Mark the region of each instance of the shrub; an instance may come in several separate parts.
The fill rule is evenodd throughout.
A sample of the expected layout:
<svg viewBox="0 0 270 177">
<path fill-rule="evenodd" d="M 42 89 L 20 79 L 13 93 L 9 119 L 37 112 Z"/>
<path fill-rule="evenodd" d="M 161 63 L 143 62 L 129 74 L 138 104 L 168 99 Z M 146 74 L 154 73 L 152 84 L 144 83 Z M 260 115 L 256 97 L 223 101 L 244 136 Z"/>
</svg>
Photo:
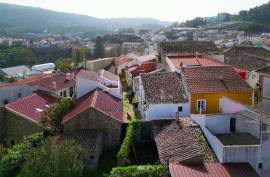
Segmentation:
<svg viewBox="0 0 270 177">
<path fill-rule="evenodd" d="M 156 177 L 167 176 L 168 174 L 168 172 L 166 168 L 160 165 L 144 165 L 140 166 L 136 166 L 120 167 L 113 168 L 109 176 L 110 177 Z"/>
<path fill-rule="evenodd" d="M 43 134 L 41 133 L 35 133 L 25 138 L 22 143 L 17 144 L 15 145 L 11 148 L 7 150 L 7 154 L 3 156 L 3 157 L 0 162 L 0 172 L 2 175 L 5 174 L 8 176 L 9 176 L 10 172 L 19 167 L 20 167 L 25 159 L 25 155 L 33 148 L 41 145 L 42 143 L 43 138 Z"/>
<path fill-rule="evenodd" d="M 123 166 L 127 165 L 129 163 L 129 159 L 130 147 L 133 140 L 134 130 L 135 127 L 137 123 L 137 121 L 138 120 L 134 119 L 129 124 L 127 128 L 126 135 L 124 140 L 117 155 L 118 159 L 118 165 Z"/>
</svg>

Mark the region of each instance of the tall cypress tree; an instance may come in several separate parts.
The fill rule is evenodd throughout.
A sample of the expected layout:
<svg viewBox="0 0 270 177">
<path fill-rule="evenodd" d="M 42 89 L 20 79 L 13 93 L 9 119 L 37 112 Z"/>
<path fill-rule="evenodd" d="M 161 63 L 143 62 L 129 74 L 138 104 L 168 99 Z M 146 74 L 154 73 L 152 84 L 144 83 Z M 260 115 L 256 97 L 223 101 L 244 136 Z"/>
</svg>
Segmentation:
<svg viewBox="0 0 270 177">
<path fill-rule="evenodd" d="M 101 36 L 97 36 L 96 39 L 95 43 L 94 56 L 96 58 L 104 58 L 105 56 L 105 51 L 103 41 Z"/>
</svg>

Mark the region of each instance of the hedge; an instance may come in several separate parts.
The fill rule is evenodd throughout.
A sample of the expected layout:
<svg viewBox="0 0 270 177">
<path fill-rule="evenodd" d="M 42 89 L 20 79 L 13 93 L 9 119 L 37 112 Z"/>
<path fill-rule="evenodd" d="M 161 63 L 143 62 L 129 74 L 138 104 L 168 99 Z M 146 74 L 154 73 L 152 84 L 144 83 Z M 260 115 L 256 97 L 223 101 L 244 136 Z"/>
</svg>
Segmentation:
<svg viewBox="0 0 270 177">
<path fill-rule="evenodd" d="M 163 177 L 168 176 L 168 172 L 166 168 L 164 166 L 158 165 L 140 165 L 142 166 L 137 166 L 119 167 L 113 168 L 109 176 L 110 177 Z"/>
<path fill-rule="evenodd" d="M 37 146 L 41 145 L 43 138 L 43 133 L 36 133 L 27 137 L 20 143 L 15 145 L 11 148 L 7 150 L 7 154 L 3 156 L 1 160 L 0 161 L 0 174 L 7 173 L 21 166 L 24 160 L 24 155 L 30 151 L 33 148 Z"/>
<path fill-rule="evenodd" d="M 133 140 L 134 130 L 135 127 L 137 123 L 137 121 L 138 120 L 134 119 L 128 125 L 125 138 L 122 144 L 121 145 L 120 150 L 119 150 L 117 155 L 118 159 L 118 165 L 120 166 L 124 166 L 128 164 L 129 163 L 129 159 L 130 147 Z"/>
</svg>

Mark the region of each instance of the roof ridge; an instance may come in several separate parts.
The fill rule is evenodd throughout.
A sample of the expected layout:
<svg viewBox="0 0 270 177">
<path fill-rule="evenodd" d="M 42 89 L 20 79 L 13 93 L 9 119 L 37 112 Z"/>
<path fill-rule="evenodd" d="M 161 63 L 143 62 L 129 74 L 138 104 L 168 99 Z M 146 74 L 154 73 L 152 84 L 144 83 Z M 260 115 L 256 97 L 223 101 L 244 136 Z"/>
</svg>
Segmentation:
<svg viewBox="0 0 270 177">
<path fill-rule="evenodd" d="M 95 106 L 97 99 L 98 94 L 98 90 L 96 89 L 94 93 L 92 101 L 90 105 L 90 107 L 95 107 Z"/>
</svg>

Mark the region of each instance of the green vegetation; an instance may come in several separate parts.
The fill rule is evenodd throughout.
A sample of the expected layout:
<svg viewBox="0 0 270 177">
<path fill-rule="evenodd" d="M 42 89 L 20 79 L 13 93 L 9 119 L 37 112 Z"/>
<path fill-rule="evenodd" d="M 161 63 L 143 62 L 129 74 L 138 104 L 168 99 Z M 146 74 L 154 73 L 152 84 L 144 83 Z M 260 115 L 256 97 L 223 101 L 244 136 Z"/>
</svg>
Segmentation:
<svg viewBox="0 0 270 177">
<path fill-rule="evenodd" d="M 123 92 L 122 95 L 123 100 L 122 98 L 123 109 L 124 121 L 126 122 L 130 122 L 131 120 L 136 118 L 134 108 L 132 104 L 130 104 L 129 99 L 127 97 L 127 92 Z"/>
<path fill-rule="evenodd" d="M 48 140 L 44 145 L 33 150 L 27 154 L 26 159 L 26 164 L 21 171 L 19 177 L 74 177 L 78 177 L 82 176 L 84 168 L 84 158 L 85 154 L 78 144 L 72 141 L 65 141 L 57 145 L 52 145 Z"/>
<path fill-rule="evenodd" d="M 95 44 L 94 55 L 95 58 L 104 58 L 105 56 L 105 50 L 102 37 L 101 36 L 97 36 L 95 40 Z"/>
<path fill-rule="evenodd" d="M 39 146 L 42 145 L 43 138 L 43 134 L 41 133 L 37 133 L 27 137 L 20 143 L 13 146 L 12 148 L 8 149 L 6 153 L 2 158 L 0 162 L 0 174 L 2 174 L 2 176 L 10 176 L 10 175 L 16 168 L 20 167 L 20 166 L 25 159 L 25 155 L 29 152 L 34 148 Z"/>
<path fill-rule="evenodd" d="M 117 155 L 118 159 L 118 165 L 123 166 L 124 166 L 128 165 L 130 161 L 129 158 L 130 151 L 133 139 L 134 133 L 134 129 L 137 123 L 137 120 L 135 119 L 133 119 L 128 125 L 126 132 L 126 135 L 124 140 Z"/>
<path fill-rule="evenodd" d="M 62 72 L 66 72 L 66 73 L 72 70 L 72 64 L 73 62 L 71 58 L 61 58 L 57 60 L 56 60 L 55 64 L 56 64 L 57 69 L 61 70 Z"/>
<path fill-rule="evenodd" d="M 113 168 L 109 177 L 132 177 L 130 176 L 137 177 L 157 177 L 166 176 L 168 173 L 167 169 L 164 167 L 160 165 L 144 165 L 140 166 L 136 166 L 120 167 Z"/>
<path fill-rule="evenodd" d="M 68 98 L 61 98 L 57 106 L 50 107 L 44 114 L 44 116 L 41 122 L 42 125 L 46 128 L 50 127 L 53 133 L 62 133 L 63 129 L 62 125 L 61 123 L 65 114 L 71 109 L 74 104 L 73 100 Z"/>
</svg>

